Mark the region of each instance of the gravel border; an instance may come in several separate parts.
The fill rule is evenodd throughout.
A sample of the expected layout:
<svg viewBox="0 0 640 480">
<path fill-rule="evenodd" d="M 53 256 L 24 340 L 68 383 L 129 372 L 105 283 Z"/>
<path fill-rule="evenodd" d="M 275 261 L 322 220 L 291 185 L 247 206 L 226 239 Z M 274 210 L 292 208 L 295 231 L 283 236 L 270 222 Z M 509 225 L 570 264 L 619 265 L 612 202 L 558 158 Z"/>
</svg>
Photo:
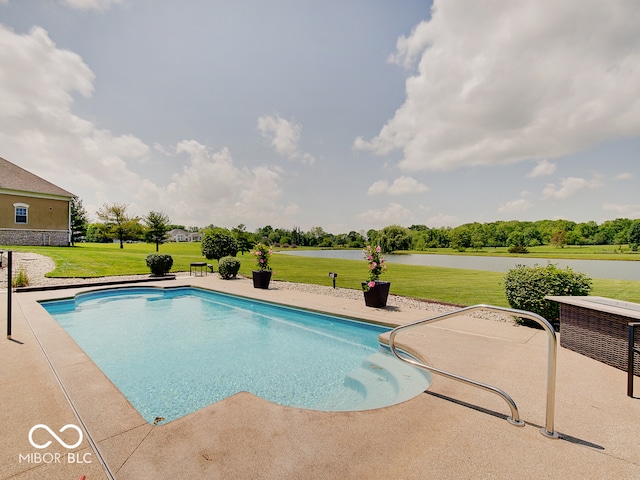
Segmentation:
<svg viewBox="0 0 640 480">
<path fill-rule="evenodd" d="M 12 272 L 15 276 L 21 269 L 25 272 L 29 280 L 29 287 L 39 287 L 93 284 L 103 284 L 111 282 L 133 282 L 149 279 L 149 274 L 87 278 L 51 278 L 44 276 L 49 272 L 55 269 L 55 262 L 50 258 L 39 254 L 24 252 L 13 252 L 13 259 L 14 263 Z M 358 290 L 315 285 L 272 280 L 278 288 L 331 296 L 354 300 L 363 300 L 362 292 Z M 426 310 L 430 312 L 446 313 L 461 308 L 457 306 L 427 301 L 391 294 L 388 300 L 388 306 Z M 501 322 L 515 323 L 512 316 L 498 312 L 482 311 L 469 314 L 471 316 Z M 6 264 L 7 256 L 5 251 L 2 257 L 2 267 L 0 271 L 0 289 L 7 289 L 7 271 Z M 188 276 L 188 272 L 177 272 L 176 277 Z M 251 282 L 249 278 L 242 278 L 237 280 Z"/>
</svg>

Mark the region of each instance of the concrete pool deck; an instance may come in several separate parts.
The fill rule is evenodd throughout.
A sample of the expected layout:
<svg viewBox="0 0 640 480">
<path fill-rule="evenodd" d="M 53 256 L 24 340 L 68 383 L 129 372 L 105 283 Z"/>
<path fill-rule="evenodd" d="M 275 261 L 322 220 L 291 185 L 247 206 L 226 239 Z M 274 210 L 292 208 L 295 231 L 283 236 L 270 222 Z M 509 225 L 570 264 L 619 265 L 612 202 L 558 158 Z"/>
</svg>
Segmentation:
<svg viewBox="0 0 640 480">
<path fill-rule="evenodd" d="M 468 316 L 447 320 L 400 335 L 397 341 L 418 352 L 431 365 L 499 387 L 512 396 L 526 425 L 518 428 L 505 421 L 510 412 L 505 402 L 496 396 L 436 375 L 429 391 L 399 405 L 362 412 L 321 412 L 278 406 L 247 393 L 238 394 L 175 421 L 154 426 L 146 423 L 111 383 L 36 301 L 71 296 L 78 292 L 102 287 L 14 293 L 12 339 L 0 339 L 0 401 L 0 479 L 77 479 L 84 475 L 88 479 L 109 478 L 99 460 L 103 460 L 116 479 L 165 479 L 196 478 L 219 479 L 357 479 L 390 477 L 400 479 L 448 478 L 498 479 L 531 478 L 640 479 L 640 399 L 626 397 L 626 373 L 559 346 L 558 350 L 555 427 L 561 438 L 552 440 L 539 433 L 545 419 L 547 344 L 546 332 Z M 256 290 L 246 281 L 222 281 L 215 275 L 158 282 L 159 287 L 190 285 L 388 324 L 400 324 L 426 317 L 425 311 L 405 308 L 370 309 L 361 301 L 282 289 Z M 30 443 L 29 432 L 36 424 L 46 425 L 69 445 L 79 438 L 72 430 L 59 431 L 67 423 L 84 427 L 89 434 L 77 448 L 67 449 L 42 427 L 34 430 L 31 439 L 35 445 L 52 444 L 39 450 Z M 1 319 L 6 319 L 6 291 L 0 291 Z M 636 378 L 636 398 L 640 383 Z"/>
</svg>

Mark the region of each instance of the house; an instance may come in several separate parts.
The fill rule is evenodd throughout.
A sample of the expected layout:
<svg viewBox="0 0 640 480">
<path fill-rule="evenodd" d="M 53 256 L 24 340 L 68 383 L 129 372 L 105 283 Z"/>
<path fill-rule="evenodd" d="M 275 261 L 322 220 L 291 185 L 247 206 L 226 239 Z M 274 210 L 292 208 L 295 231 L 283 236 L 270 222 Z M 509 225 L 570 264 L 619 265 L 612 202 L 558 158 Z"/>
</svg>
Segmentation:
<svg viewBox="0 0 640 480">
<path fill-rule="evenodd" d="M 189 232 L 185 230 L 181 229 L 173 229 L 167 232 L 168 240 L 172 242 L 197 242 L 202 241 L 202 234 L 198 232 Z"/>
<path fill-rule="evenodd" d="M 75 195 L 12 163 L 0 157 L 0 245 L 36 245 L 69 246 L 71 231 L 70 223 L 71 211 L 71 202 Z"/>
</svg>

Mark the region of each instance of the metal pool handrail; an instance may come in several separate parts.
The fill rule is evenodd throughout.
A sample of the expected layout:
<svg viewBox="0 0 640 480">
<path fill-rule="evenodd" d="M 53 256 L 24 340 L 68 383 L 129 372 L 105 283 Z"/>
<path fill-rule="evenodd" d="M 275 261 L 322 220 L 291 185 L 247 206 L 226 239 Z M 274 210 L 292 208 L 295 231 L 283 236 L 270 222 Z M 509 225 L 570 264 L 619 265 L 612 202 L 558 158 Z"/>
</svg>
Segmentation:
<svg viewBox="0 0 640 480">
<path fill-rule="evenodd" d="M 497 388 L 451 373 L 432 367 L 411 358 L 400 355 L 397 350 L 395 343 L 395 338 L 399 332 L 417 326 L 436 322 L 449 318 L 465 315 L 478 310 L 489 310 L 507 313 L 532 320 L 539 324 L 548 333 L 548 358 L 547 381 L 546 412 L 545 426 L 540 429 L 543 435 L 550 438 L 559 438 L 554 429 L 555 390 L 556 378 L 557 344 L 557 337 L 553 326 L 545 319 L 539 315 L 531 312 L 521 310 L 483 304 L 479 304 L 424 319 L 397 327 L 391 331 L 389 339 L 389 346 L 394 355 L 399 359 L 414 366 L 451 379 L 474 386 L 498 395 L 507 402 L 511 410 L 511 416 L 506 419 L 511 423 L 518 426 L 524 426 L 524 422 L 520 418 L 516 404 L 509 395 Z"/>
</svg>

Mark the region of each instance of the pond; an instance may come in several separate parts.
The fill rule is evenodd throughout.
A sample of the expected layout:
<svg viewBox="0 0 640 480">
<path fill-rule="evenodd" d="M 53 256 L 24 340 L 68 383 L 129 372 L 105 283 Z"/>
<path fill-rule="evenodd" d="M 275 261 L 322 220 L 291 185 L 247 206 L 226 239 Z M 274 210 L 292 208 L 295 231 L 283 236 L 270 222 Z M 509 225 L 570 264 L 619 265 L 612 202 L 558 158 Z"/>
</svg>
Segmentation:
<svg viewBox="0 0 640 480">
<path fill-rule="evenodd" d="M 568 267 L 577 272 L 583 273 L 593 278 L 603 278 L 623 280 L 635 280 L 640 281 L 640 262 L 632 261 L 597 260 L 550 259 L 538 258 L 454 255 L 432 254 L 403 254 L 397 255 L 392 254 L 384 256 L 388 264 L 402 264 L 492 271 L 497 272 L 506 272 L 518 264 L 527 266 L 555 264 L 560 268 Z M 294 251 L 279 251 L 284 254 L 322 258 L 333 258 L 355 260 L 363 260 L 362 250 L 296 250 Z"/>
</svg>

